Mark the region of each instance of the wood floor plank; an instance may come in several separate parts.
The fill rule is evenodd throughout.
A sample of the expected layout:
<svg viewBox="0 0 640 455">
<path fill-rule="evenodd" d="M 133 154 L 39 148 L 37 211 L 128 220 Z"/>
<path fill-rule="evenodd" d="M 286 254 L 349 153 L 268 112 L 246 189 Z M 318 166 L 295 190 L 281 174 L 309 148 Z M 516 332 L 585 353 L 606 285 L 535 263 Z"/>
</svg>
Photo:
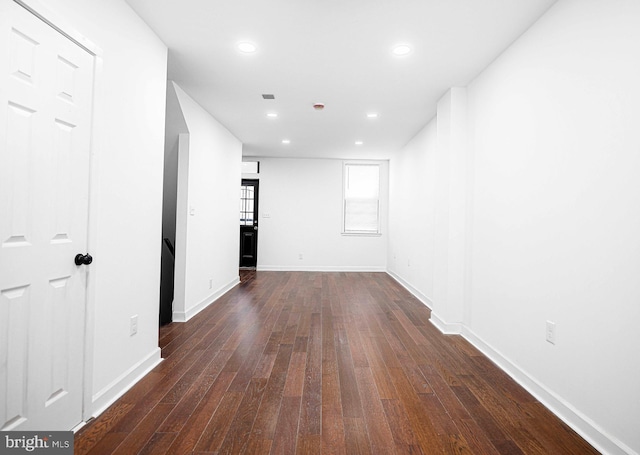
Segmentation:
<svg viewBox="0 0 640 455">
<path fill-rule="evenodd" d="M 177 433 L 166 433 L 156 432 L 152 437 L 138 453 L 138 455 L 162 455 L 166 454 L 168 449 L 177 436 Z"/>
<path fill-rule="evenodd" d="M 281 344 L 289 344 L 293 345 L 295 342 L 298 329 L 299 323 L 301 316 L 300 312 L 296 311 L 291 311 L 289 314 L 289 318 L 282 337 Z"/>
<path fill-rule="evenodd" d="M 365 351 L 357 327 L 357 320 L 361 319 L 354 314 L 348 314 L 344 326 L 345 333 L 348 340 L 350 352 L 352 359 L 354 368 L 361 367 L 368 367 L 369 365 Z"/>
<path fill-rule="evenodd" d="M 157 429 L 175 405 L 172 403 L 160 403 L 137 425 L 133 429 L 117 448 L 117 454 L 126 455 L 138 454 L 152 437 Z"/>
<path fill-rule="evenodd" d="M 296 453 L 296 450 L 300 409 L 301 396 L 284 396 L 282 401 L 271 448 L 270 455 L 288 455 Z"/>
<path fill-rule="evenodd" d="M 321 449 L 321 435 L 298 435 L 298 443 L 296 449 L 296 455 L 322 455 Z"/>
<path fill-rule="evenodd" d="M 499 447 L 503 442 L 508 441 L 513 442 L 491 414 L 465 386 L 455 386 L 452 389 L 460 401 L 468 412 L 469 417 L 478 423 L 478 426 L 482 428 L 484 433 L 495 447 Z"/>
<path fill-rule="evenodd" d="M 91 421 L 75 435 L 75 454 L 150 454 L 159 455 L 282 454 L 417 454 L 522 455 L 545 454 L 592 455 L 599 453 L 461 336 L 443 336 L 429 320 L 430 311 L 387 274 L 374 272 L 253 272 L 245 274 L 238 285 L 186 323 L 172 323 L 159 329 L 160 349 L 165 360 L 97 418 Z"/>
<path fill-rule="evenodd" d="M 372 455 L 372 451 L 367 432 L 364 418 L 344 418 L 345 443 L 346 453 L 350 455 Z"/>
<path fill-rule="evenodd" d="M 183 427 L 192 413 L 198 402 L 215 381 L 215 377 L 203 375 L 200 381 L 195 384 L 190 391 L 179 404 L 173 406 L 163 423 L 159 426 L 158 431 L 163 432 L 179 432 Z"/>
<path fill-rule="evenodd" d="M 399 399 L 392 400 L 382 400 L 383 407 L 398 453 L 421 453 L 415 448 L 419 447 L 416 439 L 412 430 L 411 425 L 405 410 Z"/>
<path fill-rule="evenodd" d="M 342 409 L 342 413 L 345 417 L 356 418 L 362 417 L 362 405 L 355 375 L 355 371 L 349 345 L 348 343 L 341 343 L 337 348 L 337 357 Z"/>
<path fill-rule="evenodd" d="M 321 445 L 323 453 L 340 454 L 345 453 L 343 415 L 344 410 L 341 398 L 341 387 L 339 375 L 339 363 L 337 359 L 333 322 L 334 316 L 329 302 L 325 301 L 322 307 L 322 371 L 321 408 Z"/>
<path fill-rule="evenodd" d="M 210 434 L 206 434 L 206 429 L 224 396 L 226 390 L 235 376 L 233 372 L 225 373 L 218 374 L 213 384 L 204 395 L 184 424 L 177 437 L 169 448 L 168 453 L 179 455 L 190 453 L 199 441 L 204 438 L 210 438 Z"/>
<path fill-rule="evenodd" d="M 367 363 L 370 365 L 370 370 L 374 378 L 375 383 L 380 399 L 393 399 L 398 397 L 394 386 L 389 374 L 387 367 L 384 362 L 376 347 L 375 339 L 368 336 L 362 336 L 361 338 L 362 344 L 368 359 Z M 360 397 L 364 400 L 366 397 Z"/>
<path fill-rule="evenodd" d="M 285 386 L 284 395 L 286 397 L 301 397 L 303 391 L 305 379 L 305 370 L 307 358 L 306 352 L 293 352 L 288 369 Z"/>
<path fill-rule="evenodd" d="M 302 436 L 317 435 L 321 435 L 321 424 L 322 360 L 321 321 L 319 313 L 312 313 L 310 326 L 305 377 L 302 399 L 302 406 L 300 420 L 299 431 Z"/>
<path fill-rule="evenodd" d="M 247 442 L 266 388 L 267 381 L 264 379 L 252 379 L 249 384 L 240 404 L 231 423 L 231 425 L 221 446 L 218 451 L 219 455 L 227 454 L 242 453 Z"/>
<path fill-rule="evenodd" d="M 389 372 L 398 393 L 398 399 L 406 411 L 407 416 L 416 439 L 423 451 L 428 454 L 446 452 L 445 448 L 439 439 L 438 434 L 433 422 L 434 418 L 440 417 L 431 415 L 425 412 L 418 396 L 401 368 L 390 368 Z"/>
<path fill-rule="evenodd" d="M 472 419 L 458 419 L 454 421 L 461 434 L 462 434 L 469 445 L 472 454 L 476 454 L 497 455 L 501 453 L 497 449 L 491 442 L 476 421 Z"/>
<path fill-rule="evenodd" d="M 274 437 L 276 427 L 284 390 L 288 368 L 292 352 L 292 345 L 282 345 L 277 355 L 271 374 L 268 379 L 267 385 L 254 421 L 251 432 L 251 444 L 247 445 L 246 453 L 259 453 L 258 449 L 265 446 L 265 441 L 269 441 L 269 447 Z"/>
<path fill-rule="evenodd" d="M 372 453 L 377 454 L 391 454 L 396 453 L 395 446 L 391 430 L 387 421 L 383 406 L 375 384 L 373 375 L 369 368 L 356 368 L 356 376 L 361 394 L 361 398 L 363 405 L 363 413 Z"/>
<path fill-rule="evenodd" d="M 74 440 L 74 455 L 78 453 L 103 454 L 115 454 L 117 453 L 116 449 L 128 435 L 128 433 L 118 432 L 110 432 L 102 438 L 93 446 L 91 448 L 89 452 L 84 452 L 78 449 Z"/>
<path fill-rule="evenodd" d="M 182 398 L 172 411 L 159 429 L 162 432 L 180 432 L 189 419 L 198 408 L 199 403 L 206 397 L 208 393 L 220 378 L 217 371 L 220 365 L 230 356 L 229 352 L 222 351 L 217 355 L 209 366 L 202 372 L 200 376 L 194 383 L 190 389 Z M 230 372 L 228 378 L 233 378 L 234 374 Z M 225 389 L 229 386 L 227 382 Z"/>
<path fill-rule="evenodd" d="M 86 426 L 79 431 L 74 439 L 74 454 L 84 455 L 95 451 L 95 446 L 110 434 L 113 427 L 123 417 L 134 407 L 134 403 L 126 403 L 121 399 L 104 412 L 99 418 L 92 421 Z M 124 435 L 122 439 L 127 436 L 125 432 Z"/>
<path fill-rule="evenodd" d="M 217 452 L 220 447 L 223 443 L 226 437 L 234 416 L 243 399 L 244 394 L 239 392 L 226 392 L 223 396 L 220 402 L 195 446 L 195 451 Z"/>
<path fill-rule="evenodd" d="M 217 356 L 218 352 L 214 349 L 209 348 L 202 352 L 204 353 L 193 364 L 180 378 L 161 400 L 161 403 L 171 403 L 176 404 L 185 396 L 194 384 L 202 375 L 203 371 Z"/>
</svg>

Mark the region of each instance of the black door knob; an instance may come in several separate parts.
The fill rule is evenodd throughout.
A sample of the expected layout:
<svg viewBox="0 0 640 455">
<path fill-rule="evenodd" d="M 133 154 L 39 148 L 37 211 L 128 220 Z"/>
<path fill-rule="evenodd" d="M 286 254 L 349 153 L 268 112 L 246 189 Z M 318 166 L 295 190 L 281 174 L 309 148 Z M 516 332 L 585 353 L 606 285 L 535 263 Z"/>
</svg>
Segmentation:
<svg viewBox="0 0 640 455">
<path fill-rule="evenodd" d="M 91 255 L 89 254 L 84 255 L 82 254 L 77 254 L 74 261 L 77 266 L 83 265 L 87 265 L 91 264 L 93 259 Z"/>
</svg>

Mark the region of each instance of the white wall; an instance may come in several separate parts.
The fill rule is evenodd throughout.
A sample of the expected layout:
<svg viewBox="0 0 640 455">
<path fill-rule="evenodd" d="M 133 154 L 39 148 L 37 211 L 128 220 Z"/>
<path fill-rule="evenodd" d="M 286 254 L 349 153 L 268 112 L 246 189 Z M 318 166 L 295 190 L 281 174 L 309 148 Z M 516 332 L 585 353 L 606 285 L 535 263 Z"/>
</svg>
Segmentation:
<svg viewBox="0 0 640 455">
<path fill-rule="evenodd" d="M 241 176 L 242 143 L 200 106 L 176 84 L 173 84 L 188 131 L 188 147 L 180 148 L 180 154 L 188 152 L 188 159 L 180 159 L 179 166 L 187 165 L 189 169 L 180 169 L 178 179 L 187 177 L 186 190 L 183 194 L 188 200 L 178 201 L 178 208 L 182 207 L 183 213 L 178 213 L 176 235 L 182 238 L 176 240 L 176 278 L 181 274 L 184 280 L 183 286 L 176 285 L 174 301 L 174 320 L 181 321 L 187 320 L 238 283 L 239 245 L 239 195 Z M 181 252 L 179 245 L 186 247 Z"/>
<path fill-rule="evenodd" d="M 433 280 L 434 276 L 435 196 L 435 177 L 437 145 L 437 125 L 435 119 L 426 126 L 400 151 L 394 156 L 390 163 L 389 253 L 388 261 L 390 273 L 407 287 L 426 304 L 431 308 L 434 288 Z"/>
<path fill-rule="evenodd" d="M 387 162 L 382 162 L 381 174 L 382 236 L 347 236 L 341 234 L 343 161 L 330 159 L 293 159 L 256 157 L 260 162 L 258 260 L 258 270 L 362 270 L 381 271 L 386 270 L 388 185 L 387 174 Z"/>
<path fill-rule="evenodd" d="M 104 0 L 88 2 L 80 0 L 48 0 L 45 5 L 102 50 L 102 66 L 98 73 L 94 119 L 95 127 L 94 148 L 97 160 L 97 171 L 92 182 L 94 194 L 92 210 L 93 215 L 90 248 L 94 259 L 90 274 L 92 296 L 89 311 L 93 318 L 93 379 L 88 382 L 93 402 L 88 404 L 91 412 L 98 410 L 115 398 L 136 378 L 160 360 L 158 344 L 158 321 L 161 233 L 162 183 L 167 48 L 122 0 Z M 130 316 L 138 314 L 138 334 L 129 336 Z"/>
<path fill-rule="evenodd" d="M 472 171 L 467 177 L 469 228 L 464 234 L 466 268 L 471 278 L 463 280 L 467 303 L 460 331 L 605 454 L 640 453 L 640 332 L 636 327 L 640 317 L 640 178 L 640 64 L 640 3 L 634 0 L 561 0 L 467 88 L 468 132 Z M 445 171 L 438 162 L 426 162 L 426 158 L 437 154 L 440 141 L 431 122 L 391 163 L 392 174 L 390 255 L 412 250 L 407 228 L 402 228 L 401 221 L 410 217 L 413 204 L 402 199 L 421 187 L 418 182 L 401 181 L 410 169 L 425 176 Z M 390 270 L 431 299 L 429 276 L 414 277 L 411 270 L 396 263 Z M 431 255 L 431 247 L 423 244 L 419 267 L 427 274 L 441 266 Z M 556 322 L 557 338 L 555 346 L 545 341 L 545 321 Z M 440 201 L 433 203 L 425 196 L 424 210 L 435 214 Z M 438 115 L 450 115 L 441 105 Z M 450 211 L 461 211 L 449 204 Z"/>
<path fill-rule="evenodd" d="M 472 315 L 468 326 L 479 337 L 613 441 L 637 453 L 640 449 L 640 334 L 637 324 L 640 319 L 640 63 L 640 1 L 565 0 L 561 1 L 468 88 L 475 152 L 475 190 L 474 194 Z M 557 324 L 557 345 L 545 342 L 545 322 L 549 319 Z"/>
</svg>

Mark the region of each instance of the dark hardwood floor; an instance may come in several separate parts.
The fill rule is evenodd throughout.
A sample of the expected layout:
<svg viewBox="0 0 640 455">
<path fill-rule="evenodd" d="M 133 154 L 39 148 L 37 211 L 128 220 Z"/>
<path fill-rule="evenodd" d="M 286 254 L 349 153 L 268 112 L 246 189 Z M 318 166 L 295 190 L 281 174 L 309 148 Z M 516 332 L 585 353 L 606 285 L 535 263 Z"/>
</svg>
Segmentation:
<svg viewBox="0 0 640 455">
<path fill-rule="evenodd" d="M 160 344 L 164 361 L 105 412 L 79 431 L 75 439 L 75 454 L 336 454 L 561 454 L 597 454 L 595 450 L 461 337 L 441 335 L 428 320 L 431 312 L 385 273 L 362 273 L 257 272 L 187 323 L 174 323 L 160 328 Z"/>
<path fill-rule="evenodd" d="M 245 268 L 239 270 L 239 274 L 240 282 L 242 283 L 246 283 L 254 278 L 255 278 L 256 273 L 256 269 L 254 268 Z"/>
</svg>

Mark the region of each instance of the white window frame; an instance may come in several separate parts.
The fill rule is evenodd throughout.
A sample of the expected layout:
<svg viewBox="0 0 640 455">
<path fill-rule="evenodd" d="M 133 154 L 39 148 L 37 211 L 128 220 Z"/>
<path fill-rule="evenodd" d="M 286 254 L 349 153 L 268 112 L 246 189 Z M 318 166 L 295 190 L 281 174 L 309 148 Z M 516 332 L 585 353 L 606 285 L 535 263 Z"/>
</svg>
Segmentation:
<svg viewBox="0 0 640 455">
<path fill-rule="evenodd" d="M 381 192 L 382 168 L 380 162 L 370 161 L 343 161 L 343 171 L 342 180 L 343 184 L 342 199 L 342 217 L 341 234 L 343 235 L 366 236 L 378 236 L 382 235 L 381 228 Z M 375 200 L 377 213 L 376 225 L 375 229 L 367 230 L 350 229 L 347 225 L 347 194 L 348 190 L 347 185 L 347 175 L 349 166 L 367 166 L 376 167 L 378 172 L 378 181 L 377 196 L 371 200 Z"/>
</svg>

